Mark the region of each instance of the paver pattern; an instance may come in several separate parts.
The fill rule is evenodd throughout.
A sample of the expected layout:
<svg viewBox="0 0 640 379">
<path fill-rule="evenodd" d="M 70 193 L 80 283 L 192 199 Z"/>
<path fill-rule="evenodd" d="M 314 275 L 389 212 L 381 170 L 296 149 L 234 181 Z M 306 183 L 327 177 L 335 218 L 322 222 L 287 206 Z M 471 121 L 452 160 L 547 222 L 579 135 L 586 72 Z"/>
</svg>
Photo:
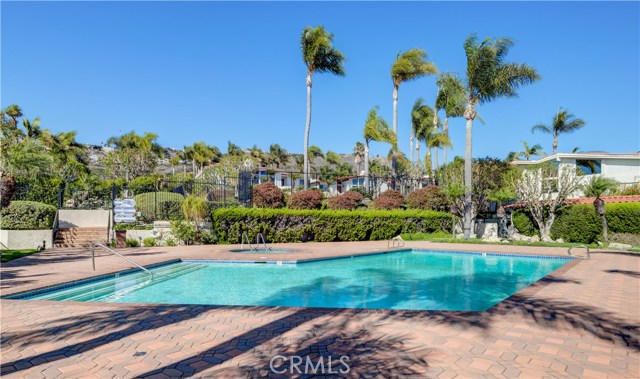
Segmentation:
<svg viewBox="0 0 640 379">
<path fill-rule="evenodd" d="M 445 378 L 512 377 L 535 378 L 640 378 L 640 254 L 601 251 L 592 253 L 592 260 L 572 262 L 485 312 L 380 311 L 266 307 L 249 307 L 61 302 L 43 301 L 0 300 L 2 332 L 0 373 L 3 377 L 20 378 L 171 378 L 175 377 L 240 378 L 260 378 L 316 377 L 299 374 L 295 367 L 282 359 L 275 361 L 276 372 L 270 370 L 270 361 L 276 355 L 309 357 L 314 364 L 322 356 L 326 373 L 317 377 L 371 378 Z M 100 252 L 93 272 L 90 252 L 85 250 L 52 250 L 4 264 L 0 271 L 0 287 L 3 295 L 125 269 L 129 265 L 119 258 Z M 234 246 L 197 246 L 190 247 L 127 249 L 125 254 L 139 263 L 148 264 L 175 259 L 228 259 L 259 260 L 262 255 L 229 252 Z M 283 244 L 276 247 L 297 249 L 295 253 L 277 254 L 277 260 L 301 260 L 386 250 L 386 241 L 360 243 Z M 566 255 L 566 249 L 410 242 L 405 247 L 430 249 Z M 348 356 L 349 372 L 338 372 L 345 366 L 334 365 L 332 374 L 327 373 L 329 356 L 336 363 L 341 356 Z"/>
</svg>

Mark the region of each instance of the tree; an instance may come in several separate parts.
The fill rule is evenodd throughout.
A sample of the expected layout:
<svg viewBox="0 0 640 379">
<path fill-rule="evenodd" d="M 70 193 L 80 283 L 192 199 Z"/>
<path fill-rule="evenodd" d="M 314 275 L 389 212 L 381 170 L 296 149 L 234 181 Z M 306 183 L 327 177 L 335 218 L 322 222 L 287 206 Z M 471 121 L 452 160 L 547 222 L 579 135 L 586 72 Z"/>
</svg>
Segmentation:
<svg viewBox="0 0 640 379">
<path fill-rule="evenodd" d="M 54 169 L 59 177 L 65 185 L 74 181 L 81 176 L 89 174 L 87 154 L 83 145 L 76 141 L 76 131 L 64 132 L 53 135 L 47 130 L 37 133 L 33 133 L 33 135 L 39 135 L 43 142 L 49 149 L 55 160 Z"/>
<path fill-rule="evenodd" d="M 396 59 L 391 68 L 391 76 L 393 84 L 393 131 L 397 136 L 397 128 L 398 120 L 397 116 L 398 96 L 399 87 L 402 83 L 420 78 L 429 75 L 433 75 L 438 73 L 437 67 L 431 62 L 427 60 L 428 57 L 426 51 L 419 49 L 411 49 L 403 53 L 398 53 Z"/>
<path fill-rule="evenodd" d="M 249 150 L 250 156 L 258 162 L 259 166 L 264 166 L 268 163 L 269 159 L 269 158 L 265 152 L 254 144 Z"/>
<path fill-rule="evenodd" d="M 601 196 L 617 187 L 618 183 L 611 179 L 600 176 L 593 176 L 587 184 L 583 186 L 583 191 L 586 197 L 595 197 L 593 204 L 596 212 L 600 217 L 602 221 L 603 237 L 604 242 L 608 241 L 608 226 L 606 216 L 605 202 Z"/>
<path fill-rule="evenodd" d="M 364 144 L 362 144 L 359 140 L 355 145 L 353 149 L 354 158 L 354 162 L 356 165 L 358 176 L 361 172 L 360 168 L 360 164 L 362 163 L 364 156 Z"/>
<path fill-rule="evenodd" d="M 437 149 L 445 147 L 451 147 L 452 145 L 448 135 L 443 132 L 438 132 L 436 128 L 430 128 L 425 130 L 425 132 L 422 137 L 429 152 L 433 149 L 437 153 Z M 437 171 L 439 168 L 437 157 L 437 154 L 435 156 L 435 170 Z"/>
<path fill-rule="evenodd" d="M 334 165 L 338 165 L 341 161 L 341 156 L 338 154 L 330 150 L 325 154 L 325 158 L 327 162 Z"/>
<path fill-rule="evenodd" d="M 420 160 L 420 142 L 425 141 L 425 137 L 433 127 L 431 121 L 433 119 L 434 113 L 432 109 L 428 105 L 424 104 L 424 100 L 422 98 L 418 98 L 414 104 L 411 115 L 412 125 L 412 133 L 416 139 L 415 144 L 416 154 L 415 154 L 418 164 Z"/>
<path fill-rule="evenodd" d="M 464 114 L 466 121 L 465 164 L 465 178 L 464 185 L 466 189 L 464 212 L 464 238 L 468 239 L 470 235 L 473 221 L 471 208 L 472 204 L 472 132 L 473 122 L 477 115 L 476 106 L 493 100 L 500 97 L 517 97 L 517 90 L 520 86 L 532 83 L 540 78 L 535 69 L 529 66 L 522 64 L 505 63 L 506 56 L 513 43 L 509 38 L 499 38 L 494 40 L 488 38 L 479 43 L 476 35 L 472 34 L 464 41 L 464 48 L 467 60 L 466 107 Z"/>
<path fill-rule="evenodd" d="M 222 155 L 220 151 L 217 147 L 209 145 L 202 141 L 199 141 L 190 146 L 184 146 L 184 153 L 188 160 L 192 162 L 193 171 L 196 176 L 204 170 L 205 166 L 214 163 L 220 162 Z"/>
<path fill-rule="evenodd" d="M 369 113 L 364 128 L 363 135 L 365 142 L 364 156 L 365 172 L 365 181 L 364 185 L 366 190 L 369 190 L 369 145 L 371 141 L 390 143 L 395 151 L 397 148 L 397 137 L 391 128 L 390 130 L 387 122 L 377 114 L 378 107 L 373 107 Z"/>
<path fill-rule="evenodd" d="M 164 153 L 163 149 L 156 141 L 158 136 L 153 133 L 146 133 L 142 136 L 132 132 L 116 137 L 112 137 L 108 139 L 107 144 L 113 146 L 113 151 L 109 152 L 104 160 L 105 170 L 106 174 L 114 179 L 121 177 L 128 181 L 140 176 L 152 173 L 156 166 L 158 158 Z"/>
<path fill-rule="evenodd" d="M 445 110 L 445 119 L 442 128 L 443 134 L 448 137 L 448 124 L 449 118 L 461 117 L 464 115 L 465 105 L 465 99 L 466 99 L 464 86 L 460 79 L 455 74 L 449 73 L 444 73 L 437 79 L 438 93 L 436 99 L 435 113 L 437 114 L 440 110 Z M 445 165 L 447 162 L 447 146 L 443 146 L 443 159 Z M 436 118 L 434 118 L 435 123 Z"/>
<path fill-rule="evenodd" d="M 270 151 L 269 156 L 271 164 L 275 164 L 278 169 L 281 164 L 285 164 L 288 160 L 288 154 L 285 149 L 281 148 L 279 144 L 271 144 L 270 147 Z"/>
<path fill-rule="evenodd" d="M 529 146 L 527 142 L 523 140 L 522 142 L 521 140 L 523 147 L 523 151 L 518 153 L 517 152 L 516 159 L 519 159 L 519 157 L 523 157 L 527 160 L 530 160 L 531 157 L 534 156 L 544 155 L 544 152 L 542 152 L 542 148 L 540 144 L 532 145 L 534 146 Z"/>
<path fill-rule="evenodd" d="M 228 140 L 227 155 L 231 156 L 235 156 L 240 157 L 244 155 L 243 151 L 242 150 L 239 146 L 235 144 Z"/>
<path fill-rule="evenodd" d="M 308 153 L 309 143 L 309 137 L 311 122 L 311 98 L 312 76 L 315 72 L 322 73 L 328 72 L 340 76 L 344 76 L 345 72 L 343 67 L 344 55 L 332 46 L 333 39 L 333 35 L 325 30 L 323 26 L 314 27 L 308 26 L 302 31 L 301 42 L 301 47 L 304 63 L 307 69 L 306 85 L 307 87 L 307 103 L 306 120 L 304 140 L 304 190 L 308 189 L 309 184 L 307 168 L 309 168 L 309 157 Z"/>
<path fill-rule="evenodd" d="M 580 188 L 580 177 L 577 169 L 566 165 L 543 164 L 522 170 L 516 174 L 511 186 L 519 201 L 523 203 L 525 208 L 531 215 L 538 227 L 542 241 L 551 241 L 550 231 L 557 214 L 558 210 L 565 200 Z"/>
<path fill-rule="evenodd" d="M 554 116 L 551 125 L 540 124 L 536 125 L 532 128 L 532 134 L 536 131 L 540 131 L 544 133 L 553 135 L 553 154 L 557 154 L 558 142 L 558 138 L 560 134 L 566 134 L 571 133 L 585 126 L 586 124 L 584 120 L 576 118 L 574 115 L 569 113 L 566 109 L 561 108 Z"/>
</svg>

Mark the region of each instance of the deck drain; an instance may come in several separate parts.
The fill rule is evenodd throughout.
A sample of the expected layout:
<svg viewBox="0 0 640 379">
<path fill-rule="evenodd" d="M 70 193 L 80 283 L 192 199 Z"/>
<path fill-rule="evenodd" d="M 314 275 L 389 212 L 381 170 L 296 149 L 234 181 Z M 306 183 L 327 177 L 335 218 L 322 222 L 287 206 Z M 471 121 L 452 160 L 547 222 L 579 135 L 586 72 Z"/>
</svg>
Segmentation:
<svg viewBox="0 0 640 379">
<path fill-rule="evenodd" d="M 137 352 L 133 354 L 134 357 L 143 356 L 147 354 L 147 352 Z"/>
</svg>

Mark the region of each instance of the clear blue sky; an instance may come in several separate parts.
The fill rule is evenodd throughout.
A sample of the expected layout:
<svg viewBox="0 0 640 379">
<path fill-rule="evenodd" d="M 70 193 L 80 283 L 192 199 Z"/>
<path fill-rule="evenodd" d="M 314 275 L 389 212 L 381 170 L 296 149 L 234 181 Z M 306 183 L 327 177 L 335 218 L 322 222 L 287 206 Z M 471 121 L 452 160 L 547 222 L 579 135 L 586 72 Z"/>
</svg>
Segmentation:
<svg viewBox="0 0 640 379">
<path fill-rule="evenodd" d="M 361 139 L 363 123 L 370 108 L 378 104 L 382 116 L 392 123 L 392 86 L 389 69 L 399 50 L 424 48 L 440 70 L 464 74 L 466 61 L 461 44 L 470 33 L 477 32 L 480 38 L 508 36 L 516 42 L 508 58 L 535 66 L 544 79 L 521 90 L 518 99 L 499 99 L 478 109 L 486 124 L 474 123 L 474 156 L 503 156 L 521 147 L 520 140 L 542 144 L 546 152 L 551 152 L 551 136 L 530 133 L 531 125 L 548 122 L 561 105 L 588 123 L 584 129 L 560 139 L 560 151 L 569 151 L 577 145 L 584 151 L 634 152 L 640 150 L 640 48 L 639 3 L 543 3 L 497 2 L 452 3 L 418 2 L 396 3 L 333 3 L 282 2 L 278 3 L 174 2 L 1 2 L 2 107 L 15 103 L 21 105 L 27 118 L 42 117 L 42 126 L 54 131 L 77 130 L 80 142 L 100 144 L 113 135 L 132 130 L 157 132 L 161 145 L 178 148 L 201 139 L 225 150 L 228 139 L 245 148 L 255 144 L 265 149 L 277 142 L 291 152 L 302 152 L 305 117 L 305 70 L 299 48 L 300 33 L 305 26 L 322 24 L 335 35 L 334 45 L 346 55 L 346 78 L 323 74 L 314 76 L 311 144 L 343 153 L 350 152 L 355 142 Z M 401 85 L 399 105 L 399 134 L 401 150 L 408 151 L 411 107 L 418 96 L 433 104 L 436 89 L 434 76 Z M 464 153 L 464 119 L 449 122 L 455 155 Z M 387 155 L 388 146 L 375 144 L 371 153 Z"/>
</svg>

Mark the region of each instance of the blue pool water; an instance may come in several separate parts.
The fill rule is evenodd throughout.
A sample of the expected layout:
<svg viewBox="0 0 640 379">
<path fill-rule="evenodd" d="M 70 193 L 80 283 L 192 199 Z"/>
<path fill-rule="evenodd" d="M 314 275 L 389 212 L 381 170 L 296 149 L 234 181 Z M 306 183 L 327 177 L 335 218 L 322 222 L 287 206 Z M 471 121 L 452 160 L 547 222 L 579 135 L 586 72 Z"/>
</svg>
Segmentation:
<svg viewBox="0 0 640 379">
<path fill-rule="evenodd" d="M 567 263 L 569 259 L 437 252 L 413 250 L 409 251 L 294 264 L 198 263 L 194 261 L 176 263 L 153 268 L 154 279 L 150 281 L 147 274 L 137 272 L 44 293 L 30 295 L 22 298 L 33 299 L 142 303 L 245 305 L 348 308 L 387 309 L 483 311 Z"/>
</svg>

